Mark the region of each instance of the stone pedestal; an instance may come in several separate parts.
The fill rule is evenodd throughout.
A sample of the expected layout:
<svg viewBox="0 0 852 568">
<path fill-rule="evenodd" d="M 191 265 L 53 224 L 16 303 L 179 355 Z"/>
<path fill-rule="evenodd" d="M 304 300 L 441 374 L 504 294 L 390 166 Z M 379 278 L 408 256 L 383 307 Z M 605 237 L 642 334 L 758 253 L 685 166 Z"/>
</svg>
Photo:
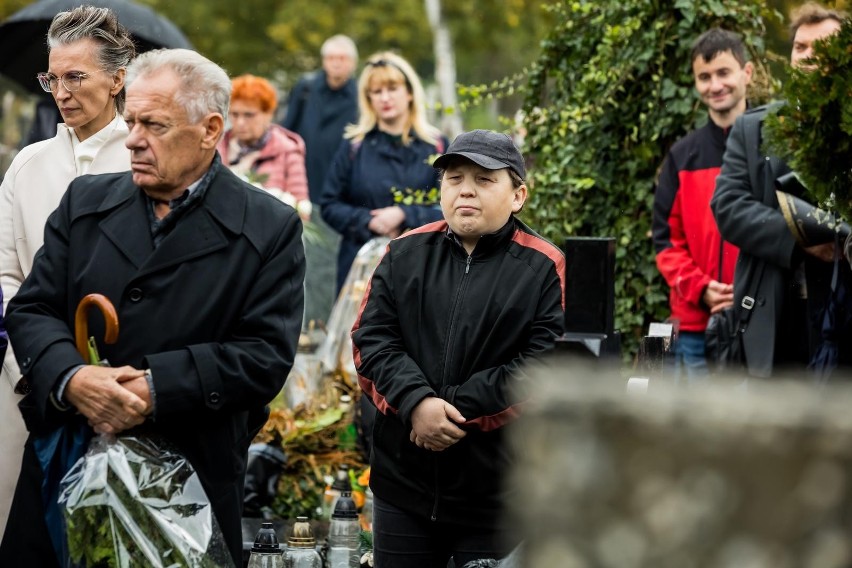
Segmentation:
<svg viewBox="0 0 852 568">
<path fill-rule="evenodd" d="M 602 375 L 600 368 L 585 369 L 579 361 L 560 359 L 531 372 L 534 399 L 512 429 L 510 438 L 518 459 L 510 481 L 517 496 L 509 504 L 509 520 L 526 539 L 523 567 L 534 568 L 836 568 L 852 566 L 852 386 L 834 386 L 819 392 L 806 383 L 752 382 L 748 384 L 721 382 L 687 390 L 652 382 L 647 394 L 627 394 L 623 377 Z"/>
</svg>

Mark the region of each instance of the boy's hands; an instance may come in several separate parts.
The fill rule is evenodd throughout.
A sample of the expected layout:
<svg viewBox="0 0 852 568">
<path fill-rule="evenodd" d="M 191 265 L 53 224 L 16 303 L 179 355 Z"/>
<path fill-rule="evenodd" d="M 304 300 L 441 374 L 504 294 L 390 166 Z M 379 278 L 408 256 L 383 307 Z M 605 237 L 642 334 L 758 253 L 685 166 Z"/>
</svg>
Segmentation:
<svg viewBox="0 0 852 568">
<path fill-rule="evenodd" d="M 410 440 L 421 448 L 434 451 L 443 451 L 463 438 L 467 433 L 457 426 L 466 420 L 456 408 L 445 400 L 435 397 L 426 397 L 412 410 L 412 430 L 410 434 Z"/>
</svg>

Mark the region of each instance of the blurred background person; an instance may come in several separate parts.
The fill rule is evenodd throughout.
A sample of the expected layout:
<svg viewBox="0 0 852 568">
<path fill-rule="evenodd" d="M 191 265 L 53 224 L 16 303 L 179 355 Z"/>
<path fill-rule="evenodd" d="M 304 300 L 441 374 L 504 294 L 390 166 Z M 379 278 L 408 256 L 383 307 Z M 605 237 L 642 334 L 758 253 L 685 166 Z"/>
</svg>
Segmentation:
<svg viewBox="0 0 852 568">
<path fill-rule="evenodd" d="M 323 222 L 318 206 L 325 178 L 342 139 L 346 125 L 357 121 L 358 113 L 357 90 L 354 75 L 358 59 L 357 47 L 350 37 L 343 35 L 333 35 L 321 45 L 322 68 L 303 77 L 290 92 L 287 110 L 282 126 L 299 134 L 306 144 L 306 165 L 310 200 L 314 206 L 311 218 L 316 239 L 305 239 L 306 268 L 305 291 L 305 321 L 327 321 L 335 300 L 335 262 L 340 240 L 338 234 Z"/>
<path fill-rule="evenodd" d="M 124 84 L 126 68 L 137 52 L 131 37 L 110 9 L 83 6 L 55 15 L 48 32 L 49 63 L 47 71 L 37 76 L 42 88 L 51 93 L 63 119 L 54 137 L 25 147 L 14 159 L 0 186 L 0 276 L 5 308 L 31 270 L 34 256 L 43 243 L 44 225 L 72 180 L 79 175 L 126 171 L 130 168 L 130 154 L 124 144 L 128 132 L 122 116 L 125 98 Z M 0 456 L 0 534 L 5 528 L 10 504 L 21 463 L 26 433 L 16 404 L 20 397 L 13 390 L 22 375 L 9 345 L 4 361 L 0 389 Z"/>
<path fill-rule="evenodd" d="M 271 122 L 277 107 L 277 94 L 274 87 L 264 78 L 246 74 L 233 79 L 229 113 L 230 129 L 218 144 L 223 163 L 236 173 L 245 177 L 252 183 L 258 183 L 273 194 L 296 207 L 298 202 L 306 202 L 299 213 L 309 218 L 308 185 L 305 168 L 305 145 L 300 135 Z"/>
<path fill-rule="evenodd" d="M 430 163 L 447 147 L 447 142 L 438 129 L 427 122 L 425 111 L 425 96 L 419 77 L 405 59 L 391 52 L 380 52 L 369 58 L 360 77 L 358 86 L 360 120 L 348 127 L 324 186 L 320 205 L 323 219 L 342 236 L 337 266 L 337 291 L 341 289 L 351 265 L 360 247 L 375 236 L 397 237 L 404 231 L 442 218 L 439 202 L 438 177 Z"/>
<path fill-rule="evenodd" d="M 679 321 L 679 332 L 673 348 L 675 380 L 696 381 L 707 377 L 710 371 L 705 354 L 705 332 L 710 316 L 733 304 L 733 275 L 739 250 L 722 239 L 709 205 L 721 166 L 727 137 L 733 122 L 747 110 L 747 92 L 753 73 L 753 64 L 748 60 L 746 47 L 738 33 L 713 27 L 693 42 L 690 62 L 696 92 L 708 111 L 709 120 L 705 126 L 691 132 L 672 146 L 663 162 L 654 193 L 653 236 L 657 267 L 670 288 L 671 320 Z"/>
</svg>

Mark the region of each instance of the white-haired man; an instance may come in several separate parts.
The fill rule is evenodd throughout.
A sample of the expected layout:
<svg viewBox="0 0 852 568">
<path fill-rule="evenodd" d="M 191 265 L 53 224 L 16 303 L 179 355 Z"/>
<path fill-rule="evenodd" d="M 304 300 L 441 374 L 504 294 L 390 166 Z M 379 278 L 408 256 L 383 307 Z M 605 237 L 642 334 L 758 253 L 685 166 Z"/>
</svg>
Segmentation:
<svg viewBox="0 0 852 568">
<path fill-rule="evenodd" d="M 126 120 L 132 172 L 77 178 L 47 223 L 44 247 L 35 260 L 32 273 L 10 305 L 6 323 L 29 390 L 20 406 L 30 432 L 9 524 L 0 547 L 0 566 L 59 566 L 55 554 L 48 548 L 42 502 L 42 475 L 35 449 L 39 436 L 58 426 L 80 421 L 99 433 L 148 432 L 163 437 L 181 450 L 198 472 L 235 564 L 241 564 L 241 509 L 247 447 L 266 418 L 266 404 L 278 393 L 293 362 L 302 316 L 304 261 L 299 217 L 293 209 L 236 178 L 219 160 L 215 146 L 221 137 L 231 89 L 227 74 L 211 61 L 190 50 L 161 50 L 143 54 L 127 70 Z M 99 346 L 113 367 L 88 366 L 75 349 L 71 318 L 78 302 L 89 293 L 102 293 L 115 304 L 122 331 L 116 344 Z"/>
</svg>

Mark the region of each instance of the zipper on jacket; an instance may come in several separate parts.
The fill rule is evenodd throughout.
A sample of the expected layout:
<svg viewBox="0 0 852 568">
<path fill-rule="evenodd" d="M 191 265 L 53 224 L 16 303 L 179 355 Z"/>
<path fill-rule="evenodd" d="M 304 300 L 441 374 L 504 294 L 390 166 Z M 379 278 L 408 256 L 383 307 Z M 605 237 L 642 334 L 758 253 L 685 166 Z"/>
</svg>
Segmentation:
<svg viewBox="0 0 852 568">
<path fill-rule="evenodd" d="M 456 295 L 450 313 L 450 322 L 449 327 L 445 341 L 444 350 L 445 355 L 440 385 L 445 387 L 449 364 L 451 360 L 451 347 L 453 343 L 456 326 L 455 326 L 459 303 L 463 292 L 466 287 L 466 280 L 472 260 L 472 256 L 468 254 L 466 262 L 464 274 L 458 286 Z"/>
<path fill-rule="evenodd" d="M 450 322 L 444 346 L 444 351 L 445 355 L 440 385 L 445 387 L 449 363 L 452 359 L 450 350 L 453 343 L 455 328 L 457 309 L 463 292 L 466 287 L 466 279 L 472 260 L 472 256 L 468 254 L 465 266 L 465 271 L 459 284 L 457 290 L 450 314 Z M 437 521 L 438 504 L 440 499 L 439 482 L 439 475 L 438 456 L 434 456 L 434 480 L 435 494 L 432 511 L 430 518 L 433 522 Z"/>
</svg>

